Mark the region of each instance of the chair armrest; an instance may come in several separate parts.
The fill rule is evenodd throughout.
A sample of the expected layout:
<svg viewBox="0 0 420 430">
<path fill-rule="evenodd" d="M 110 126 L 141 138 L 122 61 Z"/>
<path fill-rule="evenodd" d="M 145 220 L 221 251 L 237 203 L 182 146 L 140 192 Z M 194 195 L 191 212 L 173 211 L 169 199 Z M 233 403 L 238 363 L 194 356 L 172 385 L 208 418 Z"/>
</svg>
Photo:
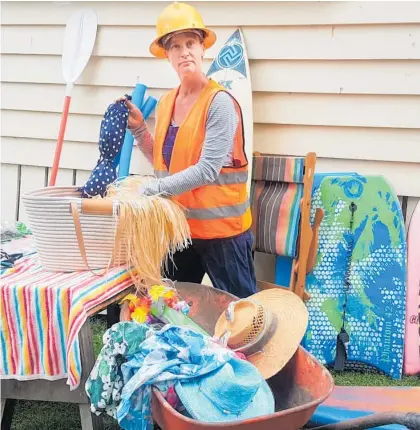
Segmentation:
<svg viewBox="0 0 420 430">
<path fill-rule="evenodd" d="M 324 212 L 321 208 L 317 208 L 316 210 L 313 228 L 313 233 L 309 252 L 308 256 L 307 269 L 306 274 L 310 273 L 313 269 L 315 265 L 318 248 L 318 238 L 320 225 L 324 216 Z"/>
</svg>

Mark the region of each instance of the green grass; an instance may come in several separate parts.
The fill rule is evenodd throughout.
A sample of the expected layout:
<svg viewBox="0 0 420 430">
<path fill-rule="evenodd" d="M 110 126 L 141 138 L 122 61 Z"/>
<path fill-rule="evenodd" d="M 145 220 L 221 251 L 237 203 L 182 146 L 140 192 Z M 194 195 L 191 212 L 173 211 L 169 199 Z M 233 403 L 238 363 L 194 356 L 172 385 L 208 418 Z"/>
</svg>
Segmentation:
<svg viewBox="0 0 420 430">
<path fill-rule="evenodd" d="M 43 402 L 35 402 L 19 401 L 16 407 L 12 423 L 12 430 L 80 430 L 81 428 L 78 406 L 74 404 Z M 104 417 L 104 426 L 106 430 L 117 430 L 120 428 L 111 417 Z"/>
<path fill-rule="evenodd" d="M 16 407 L 12 425 L 12 430 L 81 430 L 79 414 L 77 405 L 59 403 L 43 402 L 35 402 L 19 401 Z M 420 386 L 420 378 L 416 377 L 404 377 L 400 380 L 394 380 L 385 376 L 372 373 L 342 372 L 331 372 L 337 385 L 354 386 Z M 96 319 L 92 325 L 94 349 L 96 355 L 98 355 L 102 346 L 102 335 L 106 329 L 106 325 L 104 321 L 100 319 Z M 120 429 L 112 418 L 105 416 L 104 420 L 105 430 L 113 430 Z"/>
<path fill-rule="evenodd" d="M 331 372 L 333 376 L 336 385 L 345 386 L 420 386 L 420 379 L 416 376 L 405 376 L 400 380 L 394 380 L 386 376 L 372 373 L 367 373 L 347 372 L 343 373 Z"/>
<path fill-rule="evenodd" d="M 93 340 L 93 346 L 96 358 L 99 354 L 103 344 L 102 339 L 107 327 L 105 319 L 99 318 L 94 318 L 96 319 L 92 319 L 92 324 L 91 324 Z"/>
</svg>

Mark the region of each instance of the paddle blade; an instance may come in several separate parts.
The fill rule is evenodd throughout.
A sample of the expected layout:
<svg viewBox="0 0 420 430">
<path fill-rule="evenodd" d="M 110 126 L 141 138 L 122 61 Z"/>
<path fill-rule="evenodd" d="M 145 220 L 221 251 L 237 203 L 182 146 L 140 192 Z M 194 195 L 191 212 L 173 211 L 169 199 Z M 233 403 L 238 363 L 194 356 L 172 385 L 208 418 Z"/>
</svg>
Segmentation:
<svg viewBox="0 0 420 430">
<path fill-rule="evenodd" d="M 64 37 L 62 60 L 62 69 L 63 77 L 68 85 L 72 85 L 82 73 L 86 66 L 92 53 L 96 38 L 97 30 L 97 17 L 93 10 L 88 9 L 79 11 L 72 15 L 69 19 L 66 26 Z"/>
</svg>

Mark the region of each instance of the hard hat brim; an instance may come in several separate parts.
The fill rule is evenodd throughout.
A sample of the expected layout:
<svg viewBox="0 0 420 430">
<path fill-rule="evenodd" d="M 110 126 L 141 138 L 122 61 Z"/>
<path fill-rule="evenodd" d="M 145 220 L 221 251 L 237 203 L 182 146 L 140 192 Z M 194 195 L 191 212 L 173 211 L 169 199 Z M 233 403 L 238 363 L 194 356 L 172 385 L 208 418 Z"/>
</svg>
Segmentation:
<svg viewBox="0 0 420 430">
<path fill-rule="evenodd" d="M 159 42 L 161 38 L 165 36 L 165 35 L 156 38 L 151 44 L 149 48 L 150 53 L 154 56 L 161 59 L 166 58 L 166 56 L 164 48 L 160 46 Z M 203 41 L 205 49 L 208 49 L 213 46 L 217 38 L 215 33 L 213 31 L 206 28 L 198 28 L 205 32 L 206 36 Z M 181 29 L 174 30 L 177 32 L 187 32 L 190 30 L 197 30 L 197 28 L 185 28 Z"/>
</svg>

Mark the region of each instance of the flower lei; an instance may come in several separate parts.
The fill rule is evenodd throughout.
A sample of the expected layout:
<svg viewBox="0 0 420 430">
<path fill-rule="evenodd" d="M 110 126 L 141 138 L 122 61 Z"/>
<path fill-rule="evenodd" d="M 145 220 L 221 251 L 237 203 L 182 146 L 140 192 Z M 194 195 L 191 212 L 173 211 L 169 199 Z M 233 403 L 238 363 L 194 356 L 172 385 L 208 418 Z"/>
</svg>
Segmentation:
<svg viewBox="0 0 420 430">
<path fill-rule="evenodd" d="M 185 314 L 189 312 L 190 308 L 186 302 L 178 299 L 175 289 L 162 285 L 153 285 L 148 292 L 148 296 L 140 297 L 134 294 L 129 294 L 124 297 L 123 301 L 129 300 L 128 306 L 130 313 L 131 319 L 141 324 L 144 323 L 153 323 L 153 318 L 151 314 L 151 307 L 158 302 L 160 298 L 163 298 L 164 304 L 176 310 Z"/>
</svg>

